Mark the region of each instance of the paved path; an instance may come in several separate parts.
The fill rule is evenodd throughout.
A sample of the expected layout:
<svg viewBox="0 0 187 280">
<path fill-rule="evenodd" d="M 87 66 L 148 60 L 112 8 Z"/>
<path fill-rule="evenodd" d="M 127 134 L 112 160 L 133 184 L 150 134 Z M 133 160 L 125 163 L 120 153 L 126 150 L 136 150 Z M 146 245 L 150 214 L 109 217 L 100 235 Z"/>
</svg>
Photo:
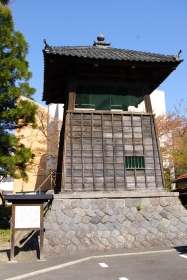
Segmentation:
<svg viewBox="0 0 187 280">
<path fill-rule="evenodd" d="M 80 258 L 66 258 L 68 259 L 61 258 L 48 260 L 47 262 L 40 262 L 7 264 L 0 268 L 1 273 L 0 275 L 0 279 L 9 279 L 13 280 L 30 279 L 30 280 L 35 279 L 45 280 L 49 279 L 74 280 L 127 280 L 166 280 L 187 279 L 187 254 L 181 254 L 173 248 L 168 250 L 158 250 L 142 252 L 110 252 L 110 256 L 102 255 L 83 256 Z"/>
</svg>

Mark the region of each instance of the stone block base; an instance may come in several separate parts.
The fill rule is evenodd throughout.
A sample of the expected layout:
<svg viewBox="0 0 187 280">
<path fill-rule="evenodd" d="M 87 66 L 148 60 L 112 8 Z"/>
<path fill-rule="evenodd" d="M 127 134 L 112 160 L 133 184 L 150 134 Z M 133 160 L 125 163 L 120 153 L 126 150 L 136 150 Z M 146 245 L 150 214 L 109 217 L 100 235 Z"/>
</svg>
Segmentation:
<svg viewBox="0 0 187 280">
<path fill-rule="evenodd" d="M 157 246 L 166 246 L 187 245 L 187 211 L 182 205 L 176 193 L 167 193 L 163 192 L 153 193 L 129 193 L 123 192 L 117 194 L 113 193 L 79 194 L 64 194 L 56 195 L 51 208 L 48 212 L 45 218 L 45 252 L 64 255 L 77 253 L 82 251 L 93 250 L 102 250 L 118 248 L 146 248 Z"/>
</svg>

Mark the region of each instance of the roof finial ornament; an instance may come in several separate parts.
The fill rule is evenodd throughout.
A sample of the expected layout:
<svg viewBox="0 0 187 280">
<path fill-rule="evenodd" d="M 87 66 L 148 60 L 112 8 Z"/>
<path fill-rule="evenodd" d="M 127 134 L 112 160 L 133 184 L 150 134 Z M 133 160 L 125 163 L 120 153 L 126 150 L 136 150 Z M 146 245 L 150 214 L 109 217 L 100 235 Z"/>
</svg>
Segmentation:
<svg viewBox="0 0 187 280">
<path fill-rule="evenodd" d="M 180 54 L 182 53 L 182 50 L 180 49 L 177 55 L 177 58 L 180 58 Z"/>
<path fill-rule="evenodd" d="M 97 41 L 100 42 L 104 42 L 105 40 L 104 34 L 102 33 L 100 33 L 97 37 Z"/>
<path fill-rule="evenodd" d="M 45 49 L 49 47 L 48 43 L 47 43 L 46 39 L 43 39 L 43 40 L 45 47 L 44 46 Z"/>
<path fill-rule="evenodd" d="M 93 46 L 106 48 L 107 47 L 111 46 L 111 44 L 110 43 L 106 43 L 105 41 L 105 37 L 103 33 L 100 33 L 97 37 L 97 41 L 94 41 L 94 42 Z"/>
</svg>

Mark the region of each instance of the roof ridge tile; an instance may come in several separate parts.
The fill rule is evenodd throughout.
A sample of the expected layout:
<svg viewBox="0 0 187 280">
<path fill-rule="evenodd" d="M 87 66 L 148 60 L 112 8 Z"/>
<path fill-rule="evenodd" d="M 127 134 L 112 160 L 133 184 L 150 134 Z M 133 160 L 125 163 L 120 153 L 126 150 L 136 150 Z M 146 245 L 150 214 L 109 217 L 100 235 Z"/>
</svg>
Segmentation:
<svg viewBox="0 0 187 280">
<path fill-rule="evenodd" d="M 177 62 L 181 61 L 181 59 L 174 55 L 159 54 L 159 53 L 141 51 L 125 49 L 113 48 L 111 47 L 103 48 L 96 46 L 47 46 L 43 51 L 49 54 L 50 54 L 66 56 L 81 57 L 88 58 L 103 59 L 112 60 L 133 61 L 138 61 L 159 62 Z"/>
</svg>

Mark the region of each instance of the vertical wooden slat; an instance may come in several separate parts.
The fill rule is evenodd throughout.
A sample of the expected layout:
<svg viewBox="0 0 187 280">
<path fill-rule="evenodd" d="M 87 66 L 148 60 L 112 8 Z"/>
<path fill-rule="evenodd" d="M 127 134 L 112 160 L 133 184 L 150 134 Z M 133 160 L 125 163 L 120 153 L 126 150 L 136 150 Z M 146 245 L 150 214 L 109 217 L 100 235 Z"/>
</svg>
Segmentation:
<svg viewBox="0 0 187 280">
<path fill-rule="evenodd" d="M 122 133 L 122 137 L 123 151 L 123 159 L 124 173 L 124 188 L 127 189 L 127 182 L 126 173 L 125 158 L 125 144 L 124 129 L 123 114 L 121 114 L 121 119 Z"/>
<path fill-rule="evenodd" d="M 142 115 L 141 113 L 141 128 L 142 142 L 143 149 L 144 163 L 145 165 L 145 145 L 144 140 L 143 130 L 143 126 L 142 122 L 143 124 Z M 144 169 L 145 183 L 146 189 L 148 187 L 147 182 L 147 178 L 145 168 Z"/>
<path fill-rule="evenodd" d="M 113 116 L 113 112 L 111 115 L 112 129 L 112 139 L 113 153 L 113 164 L 114 176 L 113 174 L 114 180 L 114 188 L 116 189 L 117 188 L 116 183 L 116 177 L 115 162 L 115 156 L 114 141 L 114 127 Z"/>
<path fill-rule="evenodd" d="M 102 135 L 102 148 L 103 162 L 103 176 L 104 180 L 103 185 L 105 190 L 106 190 L 106 186 L 105 171 L 105 163 L 104 148 L 104 139 L 103 141 L 104 136 L 103 121 L 103 114 L 101 114 L 101 121 Z"/>
<path fill-rule="evenodd" d="M 94 156 L 93 141 L 93 113 L 91 113 L 91 142 L 92 156 L 92 170 L 93 184 L 93 190 L 95 190 L 95 180 L 94 165 L 94 159 L 93 161 Z"/>
<path fill-rule="evenodd" d="M 70 134 L 70 139 L 71 155 L 71 188 L 73 191 L 73 155 L 74 157 L 73 152 L 73 141 L 72 137 L 73 139 L 72 134 L 72 114 L 71 112 L 67 114 L 70 116 L 69 124 Z"/>
<path fill-rule="evenodd" d="M 154 140 L 155 136 L 153 130 L 153 125 L 154 125 L 152 121 L 152 116 L 149 117 L 151 128 L 151 136 L 152 140 L 153 154 L 154 168 L 155 183 L 156 187 L 159 187 L 157 186 L 156 173 L 156 164 L 155 159 L 156 153 L 155 149 Z"/>
<path fill-rule="evenodd" d="M 135 155 L 135 146 L 134 141 L 135 143 L 134 138 L 134 130 L 133 117 L 133 113 L 131 113 L 131 120 L 132 134 L 132 138 L 133 152 L 133 158 Z M 137 188 L 137 184 L 136 171 L 136 166 L 134 166 L 134 172 L 135 184 L 135 188 Z"/>
<path fill-rule="evenodd" d="M 85 184 L 84 175 L 84 170 L 83 155 L 83 115 L 85 114 L 81 114 L 81 155 L 82 169 L 82 187 L 83 191 L 85 187 L 84 182 Z"/>
</svg>

